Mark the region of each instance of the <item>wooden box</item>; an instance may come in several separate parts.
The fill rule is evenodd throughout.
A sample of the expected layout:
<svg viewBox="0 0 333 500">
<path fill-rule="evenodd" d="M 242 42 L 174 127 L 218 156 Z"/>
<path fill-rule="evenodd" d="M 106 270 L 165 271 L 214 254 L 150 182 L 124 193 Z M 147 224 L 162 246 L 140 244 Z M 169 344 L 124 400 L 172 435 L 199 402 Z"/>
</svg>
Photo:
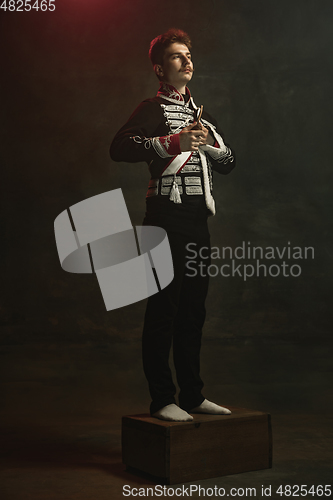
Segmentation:
<svg viewBox="0 0 333 500">
<path fill-rule="evenodd" d="M 150 474 L 167 484 L 174 484 L 194 481 L 221 476 L 263 469 L 272 468 L 272 439 L 270 414 L 246 409 L 229 407 L 233 413 L 229 415 L 194 415 L 194 420 L 190 422 L 168 422 L 156 419 L 146 414 L 126 416 L 122 417 L 122 453 L 123 463 L 130 467 Z"/>
</svg>

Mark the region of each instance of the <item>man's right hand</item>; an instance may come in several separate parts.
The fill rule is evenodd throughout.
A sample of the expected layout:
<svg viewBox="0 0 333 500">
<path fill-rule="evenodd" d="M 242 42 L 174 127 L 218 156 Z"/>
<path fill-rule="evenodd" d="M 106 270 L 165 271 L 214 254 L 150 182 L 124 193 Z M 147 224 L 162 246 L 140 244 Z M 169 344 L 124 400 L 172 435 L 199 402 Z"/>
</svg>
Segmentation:
<svg viewBox="0 0 333 500">
<path fill-rule="evenodd" d="M 203 131 L 199 129 L 196 129 L 197 125 L 197 122 L 194 123 L 184 128 L 179 134 L 179 140 L 181 152 L 194 151 L 198 151 L 198 147 L 203 144 L 207 144 L 203 136 Z"/>
</svg>

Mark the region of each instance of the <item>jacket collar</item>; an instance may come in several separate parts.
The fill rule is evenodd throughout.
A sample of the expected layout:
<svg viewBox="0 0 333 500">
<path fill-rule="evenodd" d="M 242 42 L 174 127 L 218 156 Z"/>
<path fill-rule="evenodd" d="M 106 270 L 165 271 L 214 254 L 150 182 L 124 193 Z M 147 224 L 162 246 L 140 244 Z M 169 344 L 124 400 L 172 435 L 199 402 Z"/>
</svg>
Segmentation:
<svg viewBox="0 0 333 500">
<path fill-rule="evenodd" d="M 185 101 L 182 94 L 173 86 L 164 82 L 161 82 L 160 85 L 157 95 L 159 97 L 161 97 L 178 104 L 185 104 Z M 186 88 L 186 93 L 191 99 L 191 95 L 189 90 L 187 86 Z"/>
</svg>

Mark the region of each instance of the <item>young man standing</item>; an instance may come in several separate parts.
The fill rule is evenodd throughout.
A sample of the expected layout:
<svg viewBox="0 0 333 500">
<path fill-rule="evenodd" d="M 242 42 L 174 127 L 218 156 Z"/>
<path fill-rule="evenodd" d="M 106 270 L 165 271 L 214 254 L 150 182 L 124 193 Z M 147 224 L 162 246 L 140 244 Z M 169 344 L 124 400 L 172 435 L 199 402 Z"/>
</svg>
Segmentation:
<svg viewBox="0 0 333 500">
<path fill-rule="evenodd" d="M 167 231 L 173 259 L 174 278 L 170 285 L 148 299 L 143 332 L 143 364 L 152 400 L 150 408 L 151 415 L 164 420 L 179 421 L 193 420 L 192 413 L 229 414 L 229 410 L 205 399 L 202 393 L 203 383 L 200 377 L 200 353 L 202 330 L 205 318 L 205 301 L 208 289 L 208 277 L 207 269 L 210 263 L 210 239 L 207 222 L 208 215 L 215 215 L 215 204 L 212 195 L 212 169 L 225 175 L 235 167 L 234 153 L 225 143 L 214 119 L 204 111 L 199 119 L 200 111 L 195 104 L 187 86 L 193 75 L 193 65 L 190 52 L 191 42 L 188 35 L 180 30 L 172 29 L 152 40 L 149 55 L 161 85 L 156 96 L 141 103 L 115 137 L 110 148 L 111 158 L 115 161 L 135 162 L 144 161 L 148 163 L 151 176 L 146 197 L 147 210 L 143 224 L 159 226 Z M 169 356 L 173 340 L 173 356 L 180 393 L 178 407 L 175 400 L 176 391 L 169 365 Z M 189 259 L 187 246 L 191 242 L 196 248 L 195 264 L 191 263 L 199 272 L 189 273 L 186 264 Z M 206 252 L 198 252 L 204 246 Z"/>
</svg>

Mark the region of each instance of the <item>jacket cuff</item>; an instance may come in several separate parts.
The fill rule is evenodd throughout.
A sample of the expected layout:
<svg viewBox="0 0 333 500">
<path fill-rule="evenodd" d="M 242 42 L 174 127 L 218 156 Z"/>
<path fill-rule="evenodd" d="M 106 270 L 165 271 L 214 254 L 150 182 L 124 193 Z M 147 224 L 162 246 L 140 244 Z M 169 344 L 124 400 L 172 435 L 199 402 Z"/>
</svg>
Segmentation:
<svg viewBox="0 0 333 500">
<path fill-rule="evenodd" d="M 159 156 L 163 158 L 176 156 L 181 153 L 179 137 L 179 134 L 166 135 L 168 136 L 158 137 L 154 138 L 153 142 L 153 146 L 155 150 L 159 155 Z"/>
<path fill-rule="evenodd" d="M 229 162 L 233 162 L 234 161 L 234 157 L 232 153 L 231 149 L 226 146 L 225 145 L 225 149 L 220 148 L 218 144 L 218 147 L 209 145 L 204 145 L 199 147 L 206 152 L 210 155 L 212 159 L 225 164 Z"/>
</svg>

